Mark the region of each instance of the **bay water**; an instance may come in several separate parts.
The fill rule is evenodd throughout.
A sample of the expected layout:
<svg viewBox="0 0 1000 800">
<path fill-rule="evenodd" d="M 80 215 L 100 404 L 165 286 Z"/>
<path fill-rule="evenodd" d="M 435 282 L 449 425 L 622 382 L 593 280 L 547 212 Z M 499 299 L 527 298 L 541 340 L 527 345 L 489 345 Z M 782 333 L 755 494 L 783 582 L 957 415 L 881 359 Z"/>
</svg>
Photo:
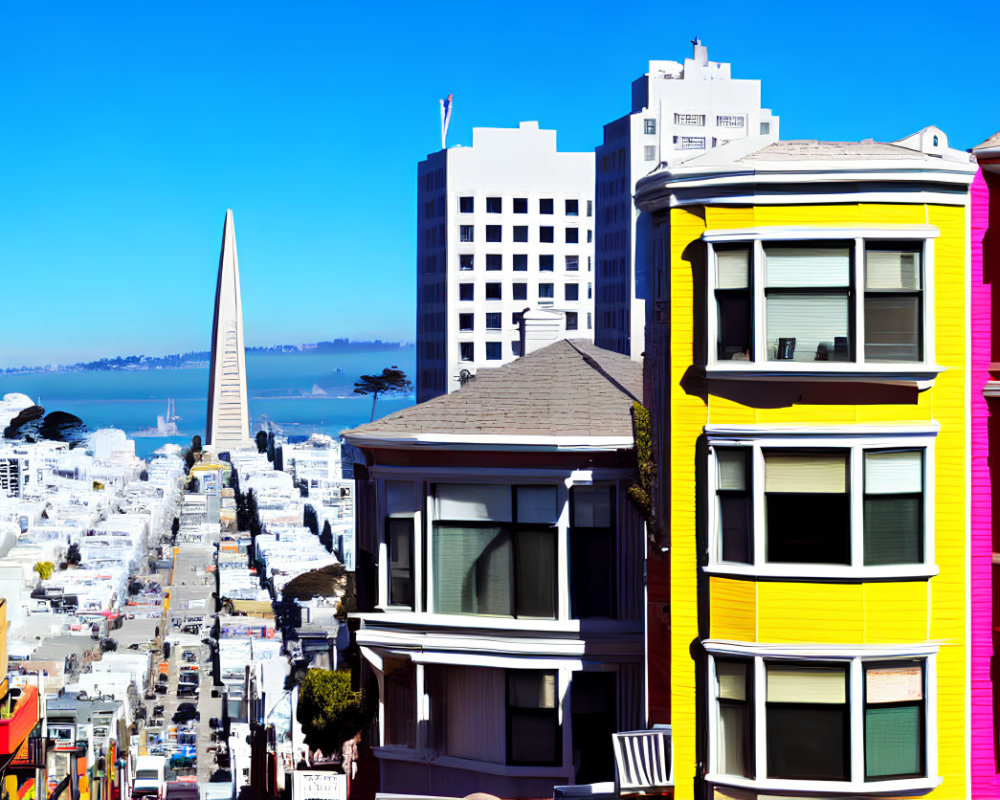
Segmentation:
<svg viewBox="0 0 1000 800">
<path fill-rule="evenodd" d="M 107 427 L 120 428 L 136 441 L 136 454 L 144 458 L 168 441 L 187 446 L 195 434 L 205 437 L 209 370 L 207 362 L 202 366 L 172 369 L 93 371 L 58 371 L 0 376 L 0 395 L 16 391 L 27 395 L 49 412 L 59 410 L 79 416 L 90 430 Z M 354 382 L 363 374 L 377 374 L 388 366 L 397 365 L 413 379 L 415 372 L 415 348 L 409 346 L 390 350 L 347 350 L 340 352 L 251 352 L 246 355 L 249 411 L 253 433 L 268 422 L 276 431 L 293 436 L 323 433 L 335 436 L 344 430 L 368 421 L 371 411 L 371 397 L 353 394 Z M 156 416 L 166 414 L 168 398 L 173 398 L 180 432 L 174 437 L 134 435 L 157 425 Z M 375 414 L 377 418 L 414 404 L 413 394 L 378 399 Z"/>
</svg>

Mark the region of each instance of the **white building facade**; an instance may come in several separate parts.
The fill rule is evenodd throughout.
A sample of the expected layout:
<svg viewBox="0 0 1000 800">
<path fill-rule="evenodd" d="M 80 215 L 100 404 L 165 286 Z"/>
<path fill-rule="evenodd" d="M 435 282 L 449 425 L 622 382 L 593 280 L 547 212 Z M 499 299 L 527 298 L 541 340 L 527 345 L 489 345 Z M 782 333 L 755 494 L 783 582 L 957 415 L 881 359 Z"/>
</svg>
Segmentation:
<svg viewBox="0 0 1000 800">
<path fill-rule="evenodd" d="M 664 163 L 674 164 L 736 139 L 761 136 L 777 141 L 779 119 L 761 105 L 760 80 L 731 79 L 730 64 L 708 61 L 707 48 L 695 39 L 693 56 L 682 63 L 671 61 L 650 61 L 648 73 L 632 83 L 632 112 L 604 126 L 603 144 L 596 148 L 595 283 L 595 344 L 638 359 L 644 350 L 645 302 L 645 276 L 636 273 L 636 251 L 645 246 L 636 232 L 637 211 L 632 200 L 637 181 Z"/>
<path fill-rule="evenodd" d="M 418 165 L 417 318 L 417 401 L 421 402 L 456 389 L 479 369 L 500 366 L 518 357 L 520 343 L 519 318 L 526 308 L 545 308 L 562 313 L 564 337 L 593 339 L 593 222 L 594 156 L 590 153 L 557 152 L 555 130 L 540 130 L 536 122 L 522 122 L 518 128 L 474 128 L 472 147 L 455 147 L 433 153 Z"/>
</svg>

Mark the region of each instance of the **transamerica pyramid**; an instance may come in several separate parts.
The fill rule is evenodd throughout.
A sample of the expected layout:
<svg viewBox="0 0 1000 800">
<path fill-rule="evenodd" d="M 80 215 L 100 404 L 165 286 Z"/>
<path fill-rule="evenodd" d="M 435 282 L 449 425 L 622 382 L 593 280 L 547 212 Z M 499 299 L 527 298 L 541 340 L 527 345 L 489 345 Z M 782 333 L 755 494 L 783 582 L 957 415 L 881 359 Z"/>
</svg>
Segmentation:
<svg viewBox="0 0 1000 800">
<path fill-rule="evenodd" d="M 216 453 L 226 452 L 249 440 L 249 420 L 247 396 L 245 352 L 239 272 L 232 209 L 226 211 L 215 301 L 206 438 L 206 444 Z"/>
</svg>

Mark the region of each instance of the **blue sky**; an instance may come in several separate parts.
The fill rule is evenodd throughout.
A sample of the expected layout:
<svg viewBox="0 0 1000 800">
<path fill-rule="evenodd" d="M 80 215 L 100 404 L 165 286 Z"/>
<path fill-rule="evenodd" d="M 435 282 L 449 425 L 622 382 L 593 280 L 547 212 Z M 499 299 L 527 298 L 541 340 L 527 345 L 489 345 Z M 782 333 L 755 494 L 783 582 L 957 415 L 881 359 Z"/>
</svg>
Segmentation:
<svg viewBox="0 0 1000 800">
<path fill-rule="evenodd" d="M 512 126 L 529 119 L 558 130 L 560 150 L 591 150 L 600 140 L 602 124 L 628 112 L 631 83 L 652 59 L 680 60 L 690 54 L 690 38 L 701 36 L 712 59 L 732 62 L 734 77 L 762 79 L 764 103 L 781 116 L 782 138 L 895 139 L 932 123 L 945 129 L 954 147 L 969 148 L 1000 129 L 995 60 L 998 42 L 979 20 L 987 4 L 911 2 L 903 6 L 841 1 L 837 6 L 781 3 L 494 3 L 120 2 L 35 2 L 0 5 L 0 295 L 3 309 L 0 366 L 67 362 L 104 355 L 207 349 L 224 209 L 234 208 L 248 344 L 298 343 L 338 337 L 412 339 L 414 335 L 415 174 L 417 162 L 439 146 L 439 97 L 455 94 L 449 144 L 471 144 L 471 126 Z"/>
</svg>

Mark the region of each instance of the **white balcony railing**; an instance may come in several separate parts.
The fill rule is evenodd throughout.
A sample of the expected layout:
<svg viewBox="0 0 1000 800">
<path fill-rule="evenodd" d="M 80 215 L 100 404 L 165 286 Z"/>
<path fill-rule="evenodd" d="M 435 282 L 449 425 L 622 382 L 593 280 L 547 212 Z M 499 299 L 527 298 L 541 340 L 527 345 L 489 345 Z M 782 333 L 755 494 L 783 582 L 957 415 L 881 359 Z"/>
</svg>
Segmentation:
<svg viewBox="0 0 1000 800">
<path fill-rule="evenodd" d="M 674 783 L 673 776 L 672 734 L 670 726 L 655 729 L 616 733 L 612 735 L 616 767 L 615 780 L 615 791 L 616 795 L 641 794 L 660 794 L 672 788 Z"/>
</svg>

